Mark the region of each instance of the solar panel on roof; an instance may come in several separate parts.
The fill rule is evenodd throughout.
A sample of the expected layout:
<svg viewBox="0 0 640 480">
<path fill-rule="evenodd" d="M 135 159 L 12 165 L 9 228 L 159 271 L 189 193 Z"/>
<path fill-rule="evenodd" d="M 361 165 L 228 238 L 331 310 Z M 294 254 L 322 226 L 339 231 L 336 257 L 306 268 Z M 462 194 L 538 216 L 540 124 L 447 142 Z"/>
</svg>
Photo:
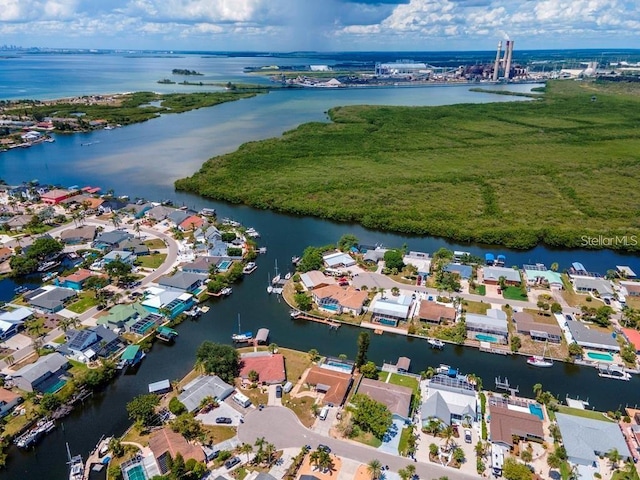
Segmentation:
<svg viewBox="0 0 640 480">
<path fill-rule="evenodd" d="M 89 330 L 82 330 L 77 333 L 69 344 L 68 343 L 68 348 L 75 350 L 81 350 L 84 346 L 87 339 L 94 333 Z"/>
</svg>

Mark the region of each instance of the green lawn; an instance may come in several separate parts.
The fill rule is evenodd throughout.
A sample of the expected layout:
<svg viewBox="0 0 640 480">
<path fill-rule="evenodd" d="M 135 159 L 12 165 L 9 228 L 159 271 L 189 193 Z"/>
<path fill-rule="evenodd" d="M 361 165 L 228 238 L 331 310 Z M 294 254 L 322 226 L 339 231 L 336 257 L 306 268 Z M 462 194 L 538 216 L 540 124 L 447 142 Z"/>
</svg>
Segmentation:
<svg viewBox="0 0 640 480">
<path fill-rule="evenodd" d="M 406 451 L 407 451 L 408 445 L 408 441 L 410 437 L 413 433 L 413 428 L 409 427 L 406 427 L 402 429 L 401 436 L 399 442 L 398 450 L 403 456 Z"/>
<path fill-rule="evenodd" d="M 84 312 L 90 308 L 97 305 L 99 303 L 95 296 L 95 292 L 92 291 L 88 292 L 81 292 L 78 296 L 78 300 L 65 308 L 75 313 L 79 314 Z"/>
<path fill-rule="evenodd" d="M 152 239 L 144 241 L 144 243 L 150 250 L 154 250 L 166 248 L 165 244 L 161 239 L 155 238 L 156 239 Z"/>
<path fill-rule="evenodd" d="M 472 294 L 481 295 L 483 296 L 486 295 L 486 286 L 484 285 L 477 285 L 475 289 L 470 289 L 470 293 Z"/>
<path fill-rule="evenodd" d="M 415 392 L 419 392 L 419 383 L 418 379 L 410 376 L 398 374 L 396 373 L 392 373 L 388 383 L 403 386 L 410 388 Z"/>
<path fill-rule="evenodd" d="M 382 445 L 382 441 L 368 432 L 363 432 L 359 435 L 354 437 L 351 439 L 372 447 L 377 448 Z"/>
<path fill-rule="evenodd" d="M 158 268 L 163 263 L 167 256 L 167 254 L 163 253 L 154 254 L 142 256 L 138 257 L 136 263 L 145 268 Z"/>
<path fill-rule="evenodd" d="M 387 379 L 391 373 L 389 372 L 382 371 L 378 371 L 378 380 L 384 382 L 388 381 L 387 380 Z"/>
<path fill-rule="evenodd" d="M 527 293 L 523 293 L 520 287 L 509 286 L 501 292 L 505 299 L 526 301 L 528 298 L 526 294 Z"/>
<path fill-rule="evenodd" d="M 489 303 L 482 302 L 478 302 L 467 300 L 463 301 L 463 308 L 468 312 L 466 313 L 482 314 L 484 315 L 490 307 Z"/>
<path fill-rule="evenodd" d="M 602 412 L 599 412 L 591 410 L 585 410 L 573 408 L 567 406 L 559 405 L 558 408 L 558 412 L 576 416 L 598 420 L 610 422 L 612 422 L 604 416 Z"/>
<path fill-rule="evenodd" d="M 331 123 L 311 122 L 271 139 L 246 143 L 234 152 L 208 160 L 194 176 L 176 181 L 176 189 L 194 192 L 212 198 L 301 215 L 312 215 L 336 221 L 355 222 L 372 229 L 386 230 L 527 249 L 541 243 L 559 247 L 584 247 L 584 238 L 602 235 L 609 239 L 619 235 L 640 235 L 640 197 L 637 153 L 640 148 L 640 84 L 549 81 L 543 98 L 530 101 L 451 105 L 431 107 L 353 106 L 330 109 Z M 640 247 L 614 243 L 610 248 L 640 249 Z"/>
</svg>

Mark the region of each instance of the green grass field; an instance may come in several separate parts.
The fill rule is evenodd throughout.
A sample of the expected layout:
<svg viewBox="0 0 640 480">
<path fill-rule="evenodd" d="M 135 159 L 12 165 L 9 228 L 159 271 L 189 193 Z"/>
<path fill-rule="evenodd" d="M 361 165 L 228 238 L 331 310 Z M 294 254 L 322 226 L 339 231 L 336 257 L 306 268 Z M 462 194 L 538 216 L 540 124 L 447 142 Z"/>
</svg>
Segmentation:
<svg viewBox="0 0 640 480">
<path fill-rule="evenodd" d="M 527 301 L 527 294 L 523 293 L 520 287 L 509 286 L 502 291 L 503 298 L 512 300 L 516 300 Z"/>
<path fill-rule="evenodd" d="M 575 247 L 583 245 L 585 236 L 640 235 L 640 157 L 640 85 L 600 84 L 589 82 L 557 81 L 548 83 L 544 99 L 520 102 L 419 107 L 357 106 L 333 108 L 330 113 L 333 123 L 306 123 L 278 138 L 244 144 L 235 152 L 208 160 L 194 176 L 176 181 L 176 187 L 221 200 L 297 214 L 306 214 L 344 222 L 356 222 L 370 228 L 444 237 L 465 242 L 475 241 L 487 244 L 501 244 L 515 248 L 529 248 L 541 242 L 553 246 Z M 620 242 L 609 248 L 640 248 Z"/>
<path fill-rule="evenodd" d="M 154 254 L 142 256 L 138 257 L 136 263 L 145 268 L 158 268 L 163 263 L 167 256 L 167 254 L 163 253 Z"/>
</svg>

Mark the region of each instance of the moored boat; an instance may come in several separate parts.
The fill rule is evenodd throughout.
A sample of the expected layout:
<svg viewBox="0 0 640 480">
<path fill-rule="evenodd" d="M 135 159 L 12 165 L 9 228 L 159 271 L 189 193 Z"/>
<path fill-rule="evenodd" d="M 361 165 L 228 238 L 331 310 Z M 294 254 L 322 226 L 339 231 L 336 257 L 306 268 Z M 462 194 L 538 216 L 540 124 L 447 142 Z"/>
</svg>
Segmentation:
<svg viewBox="0 0 640 480">
<path fill-rule="evenodd" d="M 540 356 L 534 355 L 536 356 L 532 356 L 528 357 L 527 362 L 530 365 L 536 367 L 545 368 L 552 367 L 554 363 L 552 359 L 546 359 L 542 356 Z"/>
<path fill-rule="evenodd" d="M 444 344 L 441 340 L 434 338 L 429 338 L 428 340 L 428 344 L 432 347 L 430 348 L 438 349 L 442 349 L 444 348 Z"/>
<path fill-rule="evenodd" d="M 618 365 L 602 364 L 598 364 L 598 374 L 600 377 L 620 380 L 627 381 L 631 380 L 631 375 L 625 371 L 623 367 Z"/>
<path fill-rule="evenodd" d="M 242 333 L 241 330 L 240 319 L 240 315 L 238 315 L 238 333 L 232 335 L 232 341 L 236 343 L 245 343 L 250 341 L 253 339 L 253 335 L 251 331 L 249 331 Z"/>
<path fill-rule="evenodd" d="M 245 274 L 249 274 L 256 270 L 257 266 L 255 262 L 248 262 L 244 268 L 243 269 L 243 273 Z"/>
<path fill-rule="evenodd" d="M 67 445 L 67 450 L 69 470 L 69 480 L 83 480 L 84 476 L 84 463 L 81 455 L 71 456 L 68 444 Z"/>
</svg>

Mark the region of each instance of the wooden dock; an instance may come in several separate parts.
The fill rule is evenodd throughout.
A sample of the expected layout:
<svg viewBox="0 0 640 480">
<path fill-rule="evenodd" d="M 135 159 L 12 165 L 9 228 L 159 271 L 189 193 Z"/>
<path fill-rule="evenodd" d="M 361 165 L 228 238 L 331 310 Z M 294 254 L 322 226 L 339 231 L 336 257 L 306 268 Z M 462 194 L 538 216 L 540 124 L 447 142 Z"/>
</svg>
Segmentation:
<svg viewBox="0 0 640 480">
<path fill-rule="evenodd" d="M 306 320 L 313 321 L 317 323 L 322 323 L 328 325 L 330 329 L 337 329 L 342 325 L 338 322 L 332 321 L 326 318 L 318 317 L 306 314 L 303 312 L 297 312 L 291 315 L 291 319 L 301 319 Z"/>
</svg>

